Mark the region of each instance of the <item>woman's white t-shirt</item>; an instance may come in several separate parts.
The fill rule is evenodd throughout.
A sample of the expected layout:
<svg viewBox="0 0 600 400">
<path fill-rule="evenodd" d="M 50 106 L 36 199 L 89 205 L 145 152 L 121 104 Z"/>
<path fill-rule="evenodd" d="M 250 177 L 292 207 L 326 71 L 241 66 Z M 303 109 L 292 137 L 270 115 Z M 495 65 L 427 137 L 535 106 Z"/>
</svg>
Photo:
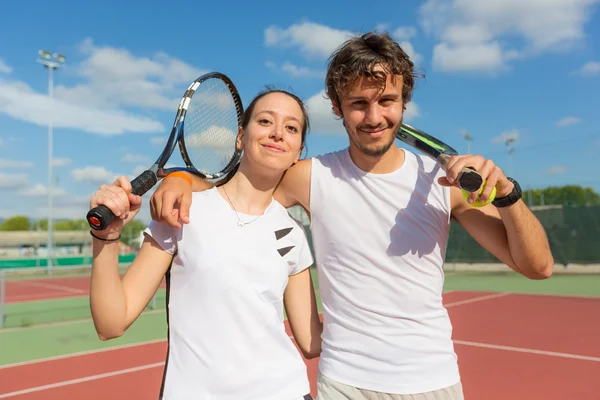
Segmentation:
<svg viewBox="0 0 600 400">
<path fill-rule="evenodd" d="M 238 217 L 216 188 L 194 193 L 190 213 L 190 223 L 178 228 L 152 221 L 145 231 L 167 252 L 175 255 L 168 275 L 168 315 L 169 329 L 168 352 L 161 398 L 165 400 L 199 399 L 264 400 L 291 400 L 300 398 L 310 392 L 306 367 L 297 349 L 284 329 L 283 295 L 289 276 L 300 272 L 312 265 L 313 259 L 302 225 L 290 216 L 285 208 L 274 200 L 261 217 L 239 214 L 242 221 L 253 221 L 242 227 L 238 226 Z"/>
</svg>

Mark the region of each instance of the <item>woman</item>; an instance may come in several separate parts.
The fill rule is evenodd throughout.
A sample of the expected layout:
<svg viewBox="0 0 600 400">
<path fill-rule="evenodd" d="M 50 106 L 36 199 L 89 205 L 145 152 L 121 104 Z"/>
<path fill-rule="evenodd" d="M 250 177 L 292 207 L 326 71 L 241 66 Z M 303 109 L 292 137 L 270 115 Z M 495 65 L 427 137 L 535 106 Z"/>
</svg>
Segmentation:
<svg viewBox="0 0 600 400">
<path fill-rule="evenodd" d="M 319 319 L 309 268 L 313 261 L 303 228 L 272 195 L 284 172 L 299 159 L 308 127 L 308 117 L 301 99 L 285 91 L 271 90 L 259 94 L 247 107 L 235 144 L 244 151 L 237 172 L 223 184 L 194 194 L 190 223 L 178 228 L 152 221 L 145 231 L 145 238 L 139 253 L 121 280 L 118 270 L 118 240 L 121 230 L 139 211 L 141 197 L 132 195 L 129 181 L 121 176 L 112 186 L 104 186 L 91 198 L 90 207 L 105 204 L 119 217 L 105 230 L 92 232 L 94 256 L 91 280 L 91 311 L 98 335 L 102 340 L 118 337 L 133 323 L 151 299 L 163 278 L 167 273 L 168 292 L 169 349 L 160 396 L 165 400 L 194 399 L 236 399 L 285 400 L 310 399 L 305 363 L 283 327 L 284 307 L 297 345 L 307 359 L 320 354 L 322 325 Z"/>
</svg>

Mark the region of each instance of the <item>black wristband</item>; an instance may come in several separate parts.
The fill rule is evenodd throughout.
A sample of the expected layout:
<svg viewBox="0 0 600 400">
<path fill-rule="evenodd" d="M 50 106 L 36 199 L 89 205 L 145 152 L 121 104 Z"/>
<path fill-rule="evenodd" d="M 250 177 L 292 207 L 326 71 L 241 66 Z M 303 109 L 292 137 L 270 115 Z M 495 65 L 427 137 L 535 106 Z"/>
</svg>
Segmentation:
<svg viewBox="0 0 600 400">
<path fill-rule="evenodd" d="M 91 236 L 92 236 L 97 239 L 103 241 L 111 242 L 120 240 L 121 236 L 119 233 L 119 236 L 117 238 L 113 239 L 102 238 L 95 235 L 91 229 L 90 232 Z"/>
<path fill-rule="evenodd" d="M 514 187 L 511 193 L 506 196 L 499 198 L 493 199 L 492 203 L 496 208 L 500 208 L 509 206 L 515 203 L 522 198 L 522 191 L 520 186 L 517 181 L 509 177 L 506 178 L 513 183 Z"/>
</svg>

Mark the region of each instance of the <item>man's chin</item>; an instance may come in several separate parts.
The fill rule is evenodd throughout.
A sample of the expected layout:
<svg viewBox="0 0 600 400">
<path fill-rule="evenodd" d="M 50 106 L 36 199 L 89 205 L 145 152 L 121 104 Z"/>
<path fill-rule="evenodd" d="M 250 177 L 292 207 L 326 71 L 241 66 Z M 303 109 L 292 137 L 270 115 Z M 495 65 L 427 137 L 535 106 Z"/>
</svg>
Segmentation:
<svg viewBox="0 0 600 400">
<path fill-rule="evenodd" d="M 394 142 L 395 138 L 393 136 L 392 139 L 386 143 L 382 144 L 381 143 L 371 144 L 363 144 L 354 142 L 357 148 L 364 154 L 368 156 L 375 157 L 381 156 L 387 152 L 392 146 Z"/>
</svg>

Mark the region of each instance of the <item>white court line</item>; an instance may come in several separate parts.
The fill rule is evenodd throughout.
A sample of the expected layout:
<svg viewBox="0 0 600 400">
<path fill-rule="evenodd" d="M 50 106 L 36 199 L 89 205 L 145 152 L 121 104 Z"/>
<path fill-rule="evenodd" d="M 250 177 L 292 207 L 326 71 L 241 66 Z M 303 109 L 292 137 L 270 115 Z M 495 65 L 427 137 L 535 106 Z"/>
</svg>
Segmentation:
<svg viewBox="0 0 600 400">
<path fill-rule="evenodd" d="M 86 382 L 129 373 L 140 371 L 157 367 L 164 366 L 164 362 L 157 362 L 159 363 L 148 364 L 141 366 L 85 377 L 31 388 L 3 394 L 0 395 L 0 399 L 40 391 Z M 499 350 L 518 352 L 540 355 L 557 357 L 589 361 L 600 362 L 600 358 L 573 354 L 547 351 L 532 349 L 481 343 L 465 341 L 456 340 L 452 341 L 457 344 L 476 347 L 489 348 Z M 290 339 L 293 339 L 293 336 L 289 335 Z"/>
<path fill-rule="evenodd" d="M 495 293 L 487 295 L 479 296 L 465 300 L 453 302 L 444 305 L 446 308 L 460 305 L 473 303 L 491 299 L 502 297 L 504 297 L 514 293 L 508 292 L 498 292 L 500 293 Z"/>
<path fill-rule="evenodd" d="M 52 292 L 36 292 L 35 294 L 11 295 L 9 299 L 10 300 L 5 303 L 9 304 L 14 303 L 24 303 L 32 301 L 47 300 L 55 299 L 58 296 L 64 296 L 64 294 L 54 291 Z"/>
<path fill-rule="evenodd" d="M 4 328 L 0 329 L 0 333 L 10 333 L 23 331 L 27 331 L 39 329 L 50 328 L 58 326 L 73 325 L 92 322 L 92 318 L 82 318 L 78 319 L 75 319 L 63 321 L 52 322 L 36 324 L 37 325 L 22 327 L 18 327 Z M 166 312 L 164 308 L 159 309 L 154 309 L 142 312 L 144 313 L 139 316 L 142 317 L 146 315 L 152 315 Z"/>
<path fill-rule="evenodd" d="M 87 293 L 87 291 L 86 290 L 73 288 L 66 286 L 40 282 L 26 282 L 27 285 L 41 287 L 49 289 L 54 289 L 80 294 Z"/>
<path fill-rule="evenodd" d="M 454 343 L 462 345 L 500 350 L 517 352 L 540 355 L 558 357 L 581 360 L 589 361 L 600 362 L 600 357 L 585 356 L 581 355 L 566 353 L 548 351 L 526 348 L 498 345 L 457 340 L 453 340 Z"/>
<path fill-rule="evenodd" d="M 3 394 L 0 394 L 0 398 L 6 398 L 51 389 L 95 380 L 135 372 L 158 367 L 160 366 L 164 366 L 164 362 L 159 362 L 157 363 L 149 364 L 131 368 L 119 370 L 107 373 L 94 375 L 62 382 L 35 387 Z"/>
<path fill-rule="evenodd" d="M 55 356 L 20 362 L 14 363 L 12 364 L 0 365 L 0 370 L 13 367 L 25 366 L 26 365 L 63 359 L 68 358 L 73 358 L 75 357 L 89 355 L 123 349 L 154 344 L 164 342 L 166 343 L 166 339 L 157 339 L 148 341 L 121 345 L 99 349 L 78 352 Z"/>
</svg>

